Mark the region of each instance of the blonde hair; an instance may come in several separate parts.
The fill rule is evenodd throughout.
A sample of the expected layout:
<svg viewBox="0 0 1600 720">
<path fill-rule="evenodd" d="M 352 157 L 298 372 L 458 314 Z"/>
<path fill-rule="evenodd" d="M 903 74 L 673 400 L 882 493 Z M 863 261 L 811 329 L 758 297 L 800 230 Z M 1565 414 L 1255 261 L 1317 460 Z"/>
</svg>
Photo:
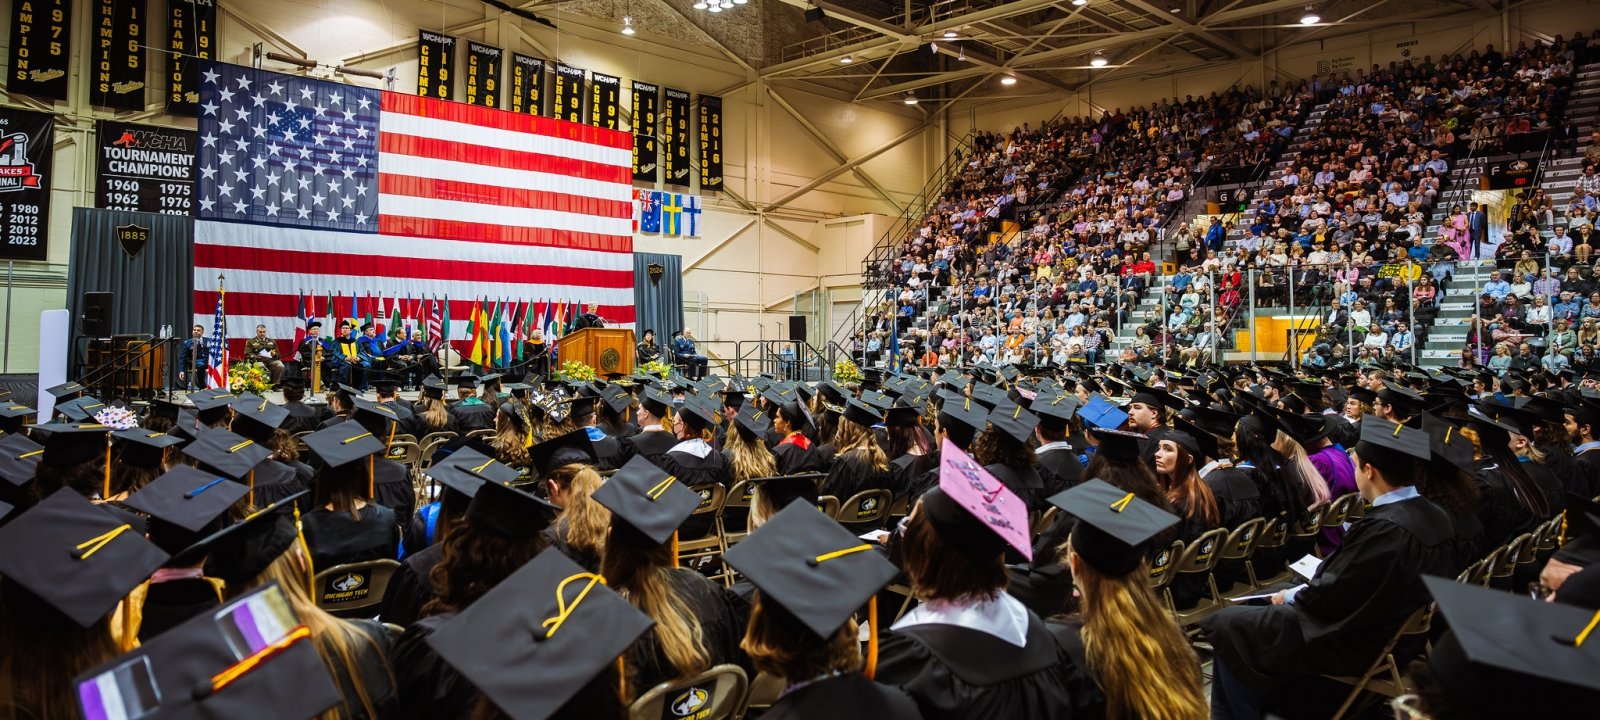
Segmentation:
<svg viewBox="0 0 1600 720">
<path fill-rule="evenodd" d="M 1107 719 L 1118 720 L 1205 720 L 1209 715 L 1199 660 L 1170 616 L 1165 612 L 1146 583 L 1150 567 L 1142 561 L 1137 569 L 1123 577 L 1109 577 L 1083 561 L 1070 562 L 1081 597 L 1082 637 L 1086 664 L 1106 696 Z M 1067 546 L 1070 557 L 1081 560 L 1070 548 L 1070 540 Z"/>
<path fill-rule="evenodd" d="M 346 717 L 373 717 L 377 715 L 376 707 L 363 679 L 360 644 L 364 644 L 371 655 L 380 659 L 390 686 L 394 688 L 395 680 L 388 659 L 374 640 L 350 622 L 334 617 L 316 605 L 311 596 L 312 591 L 307 585 L 309 562 L 297 543 L 278 557 L 256 578 L 248 582 L 226 586 L 223 593 L 229 601 L 270 582 L 277 582 L 301 623 L 310 629 L 318 654 L 335 677 L 347 677 L 360 705 L 359 712 L 349 707 L 352 698 L 346 698 L 341 706 L 325 712 L 319 716 L 323 720 L 339 720 Z"/>
<path fill-rule="evenodd" d="M 834 436 L 834 442 L 837 456 L 842 456 L 852 451 L 860 451 L 873 470 L 881 472 L 888 469 L 888 458 L 879 445 L 870 429 L 850 420 L 840 420 Z"/>
<path fill-rule="evenodd" d="M 661 650 L 680 679 L 691 677 L 709 668 L 711 659 L 699 621 L 682 598 L 678 597 L 669 580 L 673 559 L 671 545 L 654 543 L 637 530 L 623 523 L 614 524 L 602 557 L 602 573 L 612 589 L 656 622 L 653 632 Z M 630 691 L 636 684 L 629 682 Z"/>
<path fill-rule="evenodd" d="M 546 479 L 547 483 L 551 482 L 558 483 L 564 490 L 563 508 L 556 521 L 565 529 L 567 544 L 577 550 L 594 552 L 598 556 L 603 549 L 611 519 L 610 511 L 591 497 L 593 492 L 605 481 L 593 467 L 579 463 L 572 463 L 553 470 Z"/>
<path fill-rule="evenodd" d="M 435 399 L 425 394 L 418 400 L 416 416 L 420 417 L 429 432 L 439 432 L 448 429 L 450 416 L 448 407 L 442 399 Z"/>
<path fill-rule="evenodd" d="M 1279 429 L 1272 447 L 1284 456 L 1287 464 L 1294 465 L 1305 480 L 1313 496 L 1312 506 L 1329 501 L 1331 497 L 1331 491 L 1327 481 L 1320 472 L 1310 461 L 1303 447 L 1291 437 Z"/>
<path fill-rule="evenodd" d="M 731 464 L 732 475 L 735 482 L 752 478 L 773 476 L 777 474 L 776 460 L 760 439 L 748 439 L 736 428 L 726 437 L 731 454 Z"/>
</svg>

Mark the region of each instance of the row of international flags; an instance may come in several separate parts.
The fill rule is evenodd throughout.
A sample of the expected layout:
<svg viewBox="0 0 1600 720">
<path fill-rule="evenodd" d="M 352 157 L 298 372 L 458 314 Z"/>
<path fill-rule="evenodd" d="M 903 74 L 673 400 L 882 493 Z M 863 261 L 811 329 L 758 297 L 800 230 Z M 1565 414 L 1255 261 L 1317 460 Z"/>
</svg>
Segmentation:
<svg viewBox="0 0 1600 720">
<path fill-rule="evenodd" d="M 447 341 L 451 324 L 449 297 L 387 297 L 383 295 L 328 293 L 322 300 L 322 313 L 317 310 L 319 295 L 301 290 L 299 294 L 295 343 L 296 348 L 306 339 L 310 322 L 322 319 L 322 340 L 333 342 L 341 323 L 349 321 L 358 327 L 374 324 L 378 336 L 397 341 L 409 339 L 414 330 L 421 330 L 424 344 L 436 353 Z M 573 330 L 585 306 L 577 300 L 492 299 L 484 297 L 472 300 L 465 342 L 468 349 L 464 354 L 474 364 L 485 367 L 505 367 L 526 359 L 525 342 L 538 330 L 546 340 L 553 341 Z M 218 312 L 222 313 L 220 298 Z"/>
</svg>

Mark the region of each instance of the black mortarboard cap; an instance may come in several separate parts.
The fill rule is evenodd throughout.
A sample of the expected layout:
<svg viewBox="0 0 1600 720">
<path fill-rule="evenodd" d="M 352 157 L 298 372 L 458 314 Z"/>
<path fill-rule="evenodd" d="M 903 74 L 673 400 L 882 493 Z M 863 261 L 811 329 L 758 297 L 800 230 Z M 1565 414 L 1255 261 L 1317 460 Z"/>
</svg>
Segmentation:
<svg viewBox="0 0 1600 720">
<path fill-rule="evenodd" d="M 626 410 L 632 405 L 633 399 L 633 395 L 626 390 L 613 385 L 604 396 L 604 400 L 611 410 L 615 412 L 620 413 Z"/>
<path fill-rule="evenodd" d="M 6 582 L 20 585 L 85 629 L 110 612 L 125 595 L 145 580 L 168 559 L 168 555 L 114 515 L 94 505 L 71 488 L 62 488 L 0 528 L 0 546 L 11 550 L 0 554 L 0 575 Z"/>
<path fill-rule="evenodd" d="M 231 395 L 226 396 L 190 397 L 195 405 L 196 415 L 201 423 L 207 425 L 213 425 L 227 417 L 232 405 L 236 398 Z"/>
<path fill-rule="evenodd" d="M 391 430 L 391 423 L 398 423 L 402 418 L 401 411 L 393 406 L 358 397 L 353 400 L 354 409 L 351 415 L 353 421 L 376 435 L 381 434 L 386 437 Z"/>
<path fill-rule="evenodd" d="M 263 444 L 223 429 L 211 429 L 198 432 L 196 440 L 183 448 L 183 453 L 209 468 L 237 480 L 245 478 L 252 470 L 271 457 L 272 451 Z M 348 424 L 340 423 L 340 428 Z"/>
<path fill-rule="evenodd" d="M 1441 418 L 1432 414 L 1424 414 L 1422 420 L 1423 430 L 1430 436 L 1430 454 L 1471 473 L 1474 469 L 1474 449 L 1471 440 L 1463 436 L 1455 422 Z"/>
<path fill-rule="evenodd" d="M 581 428 L 544 441 L 529 448 L 530 463 L 538 475 L 542 477 L 565 465 L 576 463 L 595 465 L 598 461 L 596 451 L 585 429 Z"/>
<path fill-rule="evenodd" d="M 237 522 L 201 540 L 197 544 L 205 547 L 209 553 L 205 571 L 206 575 L 221 579 L 228 583 L 242 583 L 254 579 L 263 572 L 299 538 L 294 504 L 309 496 L 310 490 L 304 490 L 290 496 L 280 499 Z"/>
<path fill-rule="evenodd" d="M 724 562 L 736 569 L 761 591 L 764 600 L 776 602 L 822 639 L 830 639 L 848 619 L 897 574 L 896 567 L 866 543 L 807 503 L 791 503 L 724 555 Z"/>
<path fill-rule="evenodd" d="M 885 427 L 911 427 L 916 425 L 921 412 L 919 408 L 908 406 L 899 406 L 888 409 L 885 414 Z"/>
<path fill-rule="evenodd" d="M 145 468 L 159 467 L 166 447 L 182 444 L 183 439 L 164 432 L 153 432 L 144 428 L 136 427 L 128 429 L 112 432 L 111 436 L 120 443 L 118 460 L 133 466 Z"/>
<path fill-rule="evenodd" d="M 1426 405 L 1426 401 L 1422 396 L 1407 388 L 1386 381 L 1384 389 L 1377 392 L 1377 398 L 1396 407 L 1398 411 L 1407 414 L 1414 413 L 1420 410 Z"/>
<path fill-rule="evenodd" d="M 706 406 L 696 398 L 687 398 L 679 410 L 679 416 L 689 428 L 699 431 L 716 425 L 715 415 L 716 411 Z"/>
<path fill-rule="evenodd" d="M 1140 458 L 1143 446 L 1147 440 L 1146 436 L 1136 433 L 1111 429 L 1091 428 L 1088 433 L 1097 441 L 1096 453 L 1104 453 L 1107 459 L 1125 462 L 1137 462 Z"/>
<path fill-rule="evenodd" d="M 55 411 L 71 422 L 86 422 L 91 421 L 95 414 L 107 406 L 96 398 L 85 396 L 55 405 Z"/>
<path fill-rule="evenodd" d="M 190 532 L 199 532 L 249 492 L 246 487 L 225 477 L 203 471 L 187 465 L 179 465 L 129 496 L 125 504 L 132 509 Z"/>
<path fill-rule="evenodd" d="M 1554 558 L 1568 564 L 1582 566 L 1600 564 L 1600 504 L 1589 498 L 1571 493 L 1566 493 L 1565 527 L 1566 535 L 1564 544 L 1554 552 Z"/>
<path fill-rule="evenodd" d="M 610 510 L 616 518 L 626 522 L 655 543 L 665 543 L 702 501 L 698 494 L 642 456 L 635 456 L 592 494 L 592 498 Z"/>
<path fill-rule="evenodd" d="M 435 462 L 427 470 L 428 476 L 450 488 L 470 498 L 475 495 L 485 482 L 493 482 L 503 484 L 514 482 L 521 476 L 518 471 L 470 447 L 461 447 L 445 458 Z"/>
<path fill-rule="evenodd" d="M 1079 401 L 1075 395 L 1068 393 L 1053 393 L 1041 392 L 1035 396 L 1028 409 L 1040 418 L 1041 423 L 1063 424 L 1070 421 L 1078 411 Z"/>
<path fill-rule="evenodd" d="M 507 537 L 518 538 L 537 538 L 550 524 L 560 509 L 547 501 L 498 481 L 491 481 L 488 477 L 480 475 L 485 481 L 473 496 L 465 514 L 466 522 Z M 463 472 L 473 473 L 470 467 Z"/>
<path fill-rule="evenodd" d="M 0 428 L 4 428 L 9 432 L 15 432 L 31 416 L 35 415 L 37 411 L 33 408 L 18 403 L 7 401 L 0 401 Z"/>
<path fill-rule="evenodd" d="M 880 411 L 876 408 L 857 399 L 852 398 L 846 402 L 843 417 L 848 420 L 864 427 L 871 427 L 882 422 Z"/>
<path fill-rule="evenodd" d="M 289 410 L 257 395 L 241 395 L 233 404 L 235 419 L 231 427 L 234 432 L 260 443 L 266 443 L 289 416 Z"/>
<path fill-rule="evenodd" d="M 1039 423 L 1039 418 L 1019 405 L 1007 401 L 1000 404 L 988 415 L 988 422 L 1008 436 L 1020 443 L 1027 443 Z"/>
<path fill-rule="evenodd" d="M 640 396 L 641 407 L 657 418 L 665 417 L 673 402 L 671 395 L 655 388 L 651 387 L 645 389 Z"/>
<path fill-rule="evenodd" d="M 1079 519 L 1072 533 L 1071 546 L 1089 565 L 1110 576 L 1122 577 L 1136 569 L 1147 554 L 1146 543 L 1181 520 L 1177 516 L 1101 480 L 1091 479 L 1048 499 L 1051 503 Z"/>
<path fill-rule="evenodd" d="M 751 439 L 763 439 L 771 427 L 771 415 L 764 411 L 756 410 L 754 404 L 748 404 L 741 408 L 734 418 L 737 431 L 742 435 Z"/>
<path fill-rule="evenodd" d="M 42 441 L 44 449 L 40 462 L 47 465 L 66 467 L 93 461 L 104 461 L 108 450 L 107 439 L 110 427 L 94 422 L 74 422 L 70 423 L 52 423 L 27 426 L 36 436 L 44 434 Z"/>
<path fill-rule="evenodd" d="M 967 397 L 956 395 L 945 395 L 939 414 L 939 420 L 941 427 L 954 434 L 960 435 L 964 432 L 969 440 L 984 429 L 987 423 L 987 412 L 982 405 Z"/>
<path fill-rule="evenodd" d="M 435 375 L 429 375 L 423 380 L 422 387 L 422 395 L 435 399 L 443 399 L 444 395 L 448 388 L 447 384 L 440 378 Z"/>
<path fill-rule="evenodd" d="M 579 567 L 557 549 L 547 549 L 426 637 L 426 642 L 503 713 L 514 720 L 542 720 L 556 714 L 573 696 L 609 667 L 655 624 L 652 620 L 605 585 L 604 579 Z"/>
<path fill-rule="evenodd" d="M 76 382 L 68 382 L 46 388 L 46 392 L 58 400 L 63 399 L 86 390 L 85 386 Z"/>
<path fill-rule="evenodd" d="M 384 451 L 384 443 L 357 422 L 343 422 L 305 436 L 301 439 L 328 467 L 334 468 L 364 459 L 370 456 Z"/>
<path fill-rule="evenodd" d="M 1174 426 L 1178 432 L 1168 433 L 1162 439 L 1171 440 L 1189 449 L 1198 461 L 1201 457 L 1219 459 L 1219 449 L 1216 437 L 1183 417 L 1174 417 Z"/>
<path fill-rule="evenodd" d="M 479 379 L 475 376 L 469 374 L 465 375 L 462 375 L 455 378 L 457 386 L 472 389 L 478 387 Z"/>
<path fill-rule="evenodd" d="M 873 408 L 879 410 L 885 410 L 893 406 L 893 399 L 881 391 L 863 391 L 860 401 Z"/>
<path fill-rule="evenodd" d="M 20 434 L 8 434 L 0 438 L 0 479 L 14 486 L 24 486 L 34 478 L 37 465 L 44 452 L 44 447 L 27 436 Z"/>
<path fill-rule="evenodd" d="M 1376 417 L 1367 417 L 1362 420 L 1359 442 L 1368 444 L 1425 462 L 1430 458 L 1429 437 L 1427 433 L 1421 430 L 1407 426 L 1390 422 Z"/>
</svg>

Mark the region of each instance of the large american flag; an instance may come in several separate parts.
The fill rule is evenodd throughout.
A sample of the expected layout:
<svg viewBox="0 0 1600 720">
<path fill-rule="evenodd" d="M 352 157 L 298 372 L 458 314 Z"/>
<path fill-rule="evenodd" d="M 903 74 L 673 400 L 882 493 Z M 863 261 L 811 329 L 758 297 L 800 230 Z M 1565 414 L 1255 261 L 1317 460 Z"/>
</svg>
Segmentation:
<svg viewBox="0 0 1600 720">
<path fill-rule="evenodd" d="M 634 323 L 631 218 L 631 135 L 554 119 L 358 87 L 212 62 L 202 68 L 194 277 L 196 319 L 218 299 L 208 280 L 221 273 L 228 277 L 229 338 L 240 343 L 262 322 L 276 339 L 294 338 L 300 297 L 449 297 L 450 339 L 464 340 L 472 301 L 564 299 L 599 305 L 598 313 L 617 326 Z"/>
</svg>

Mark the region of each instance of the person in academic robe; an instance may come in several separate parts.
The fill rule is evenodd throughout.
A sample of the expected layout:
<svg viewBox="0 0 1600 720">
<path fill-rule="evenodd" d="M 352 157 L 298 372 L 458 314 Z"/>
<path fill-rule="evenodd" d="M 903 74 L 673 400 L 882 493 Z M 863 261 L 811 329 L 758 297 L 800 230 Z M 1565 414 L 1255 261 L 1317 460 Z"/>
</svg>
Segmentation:
<svg viewBox="0 0 1600 720">
<path fill-rule="evenodd" d="M 476 377 L 468 375 L 457 379 L 462 398 L 450 408 L 450 412 L 456 419 L 458 432 L 464 435 L 477 430 L 492 429 L 495 418 L 496 407 L 487 404 L 479 397 L 471 392 L 479 385 Z"/>
<path fill-rule="evenodd" d="M 660 467 L 687 486 L 719 485 L 729 490 L 734 482 L 730 463 L 724 455 L 716 451 L 710 442 L 715 424 L 715 411 L 691 397 L 673 417 L 675 433 L 679 441 L 661 460 Z M 683 536 L 697 538 L 705 535 L 714 519 L 710 513 L 703 513 L 686 521 L 682 530 Z"/>
<path fill-rule="evenodd" d="M 288 410 L 258 396 L 242 395 L 234 404 L 234 416 L 230 427 L 232 432 L 271 451 L 271 456 L 255 467 L 249 480 L 252 489 L 251 502 L 258 507 L 263 507 L 308 488 L 313 475 L 313 469 L 307 464 L 300 461 L 298 444 L 289 433 L 281 427 L 290 417 Z"/>
<path fill-rule="evenodd" d="M 1423 414 L 1422 427 L 1429 434 L 1432 460 L 1426 467 L 1426 480 L 1421 485 L 1421 493 L 1449 513 L 1453 522 L 1457 549 L 1455 567 L 1463 569 L 1484 556 L 1490 549 L 1483 545 L 1484 527 L 1478 513 L 1482 500 L 1472 473 L 1474 469 L 1474 452 L 1471 440 L 1462 433 L 1465 424 L 1457 418 L 1443 418 L 1430 414 Z"/>
<path fill-rule="evenodd" d="M 872 431 L 872 427 L 882 420 L 876 408 L 854 398 L 847 400 L 835 434 L 837 452 L 821 487 L 821 494 L 835 496 L 843 502 L 860 492 L 882 489 L 892 489 L 892 476 L 889 471 L 888 460 Z M 874 528 L 865 528 L 860 531 L 864 532 Z"/>
<path fill-rule="evenodd" d="M 127 508 L 150 516 L 147 532 L 149 539 L 172 557 L 132 597 L 139 610 L 138 639 L 144 643 L 189 619 L 221 606 L 223 581 L 204 574 L 208 551 L 199 541 L 227 526 L 229 509 L 249 492 L 245 486 L 231 482 L 214 482 L 218 479 L 193 467 L 179 466 L 128 497 Z"/>
<path fill-rule="evenodd" d="M 759 588 L 752 598 L 748 622 L 741 645 L 757 670 L 784 681 L 785 691 L 761 717 L 773 720 L 824 718 L 835 720 L 918 720 L 924 716 L 904 691 L 871 681 L 876 668 L 864 667 L 855 613 L 899 572 L 878 553 L 812 507 L 795 502 L 728 552 L 725 560 Z M 877 644 L 875 617 L 874 632 L 867 642 Z"/>
<path fill-rule="evenodd" d="M 375 373 L 371 383 L 376 397 L 376 402 L 395 411 L 397 417 L 403 421 L 408 420 L 414 413 L 414 404 L 400 397 L 398 393 L 401 382 L 396 375 L 387 373 L 380 375 Z"/>
<path fill-rule="evenodd" d="M 389 371 L 406 380 L 405 385 L 410 386 L 412 378 L 420 378 L 437 374 L 440 368 L 437 356 L 427 347 L 422 338 L 423 334 L 422 330 L 413 330 L 408 338 L 383 350 L 383 354 L 390 363 Z"/>
<path fill-rule="evenodd" d="M 633 645 L 623 658 L 628 701 L 659 683 L 691 677 L 715 665 L 727 663 L 750 667 L 739 645 L 744 623 L 736 616 L 723 587 L 691 569 L 677 567 L 670 540 L 701 501 L 684 477 L 673 475 L 637 456 L 592 493 L 592 499 L 612 512 L 612 523 L 602 555 L 601 574 L 610 588 L 627 598 L 636 608 L 656 621 L 656 627 Z M 710 421 L 700 429 L 709 435 Z"/>
<path fill-rule="evenodd" d="M 444 401 L 444 394 L 447 388 L 443 381 L 436 376 L 430 375 L 422 381 L 422 389 L 417 402 L 413 407 L 412 417 L 404 423 L 404 432 L 421 440 L 434 433 L 448 432 L 453 433 L 458 431 L 459 421 Z"/>
<path fill-rule="evenodd" d="M 326 405 L 313 406 L 305 403 L 308 380 L 298 376 L 287 376 L 282 383 L 282 390 L 284 398 L 283 408 L 290 414 L 281 427 L 292 436 L 300 433 L 315 431 L 330 412 Z"/>
<path fill-rule="evenodd" d="M 935 467 L 937 456 L 933 437 L 921 424 L 921 411 L 919 407 L 895 406 L 884 412 L 884 422 L 886 436 L 885 455 L 890 458 L 891 489 L 896 501 L 909 500 L 911 489 L 922 475 Z"/>
<path fill-rule="evenodd" d="M 654 329 L 646 329 L 636 345 L 636 363 L 641 366 L 650 363 L 659 361 L 661 357 L 661 349 L 656 340 Z"/>
<path fill-rule="evenodd" d="M 360 363 L 368 372 L 362 373 L 361 383 L 355 386 L 365 391 L 370 385 L 372 372 L 386 373 L 392 370 L 395 364 L 389 357 L 384 354 L 386 340 L 378 336 L 375 323 L 369 322 L 360 326 L 360 334 L 356 339 L 356 347 Z"/>
<path fill-rule="evenodd" d="M 1202 454 L 1197 438 L 1182 430 L 1172 429 L 1159 441 L 1156 456 L 1157 476 L 1175 513 L 1180 519 L 1177 538 L 1188 545 L 1208 531 L 1219 528 L 1221 516 L 1216 499 L 1209 486 L 1199 476 L 1197 470 Z M 1169 585 L 1173 605 L 1179 610 L 1189 610 L 1208 592 L 1204 574 L 1179 574 Z"/>
<path fill-rule="evenodd" d="M 354 398 L 360 394 L 359 390 L 347 384 L 340 383 L 329 389 L 325 396 L 327 404 L 327 409 L 316 429 L 320 430 L 347 421 L 354 410 Z"/>
<path fill-rule="evenodd" d="M 362 355 L 359 341 L 362 337 L 357 334 L 354 323 L 347 321 L 340 324 L 340 333 L 333 343 L 332 354 L 328 361 L 335 380 L 365 390 L 366 376 L 365 369 L 371 366 Z"/>
<path fill-rule="evenodd" d="M 309 384 L 312 374 L 313 365 L 316 361 L 318 349 L 321 351 L 322 372 L 327 373 L 333 356 L 333 344 L 322 338 L 322 322 L 313 321 L 308 324 L 305 337 L 295 346 L 287 377 L 301 377 Z M 321 379 L 327 383 L 333 379 L 329 374 L 324 374 Z"/>
<path fill-rule="evenodd" d="M 1565 501 L 1554 496 L 1560 486 L 1556 479 L 1533 462 L 1522 462 L 1512 447 L 1512 440 L 1518 429 L 1471 410 L 1464 434 L 1473 441 L 1474 461 L 1471 476 L 1475 482 L 1481 499 L 1477 517 L 1483 527 L 1482 543 L 1484 547 L 1497 547 L 1532 529 L 1565 507 Z"/>
<path fill-rule="evenodd" d="M 607 435 L 620 441 L 640 432 L 640 427 L 634 421 L 634 399 L 632 393 L 620 385 L 609 385 L 601 394 L 601 398 L 596 407 L 597 426 Z"/>
<path fill-rule="evenodd" d="M 779 474 L 789 475 L 816 471 L 816 462 L 812 455 L 813 447 L 812 441 L 802 431 L 807 423 L 805 415 L 799 404 L 793 401 L 774 403 L 772 413 L 772 432 L 782 437 L 771 449 Z"/>
<path fill-rule="evenodd" d="M 354 401 L 355 409 L 351 416 L 353 421 L 368 431 L 372 437 L 380 441 L 383 447 L 383 456 L 369 458 L 366 468 L 371 470 L 371 485 L 368 499 L 393 510 L 397 520 L 401 521 L 412 516 L 416 501 L 416 494 L 409 470 L 403 463 L 387 458 L 388 450 L 393 438 L 401 432 L 401 414 L 389 406 L 357 397 Z"/>
<path fill-rule="evenodd" d="M 1048 505 L 1044 481 L 1036 469 L 1036 456 L 1028 445 L 1028 441 L 1033 435 L 1039 421 L 1037 416 L 1008 400 L 998 404 L 989 415 L 987 428 L 978 437 L 974 444 L 973 455 L 992 474 L 1022 499 L 1030 513 L 1042 513 Z"/>
<path fill-rule="evenodd" d="M 1201 622 L 1216 651 L 1212 697 L 1213 718 L 1261 718 L 1297 701 L 1296 692 L 1320 675 L 1360 675 L 1410 615 L 1429 601 L 1420 577 L 1424 574 L 1455 576 L 1454 526 L 1448 513 L 1420 494 L 1416 485 L 1430 456 L 1427 433 L 1370 416 L 1362 422 L 1362 437 L 1353 450 L 1359 490 L 1371 504 L 1364 517 L 1353 523 L 1339 550 L 1322 562 L 1308 584 L 1276 593 L 1268 606 L 1231 605 Z"/>
<path fill-rule="evenodd" d="M 1052 630 L 1073 664 L 1067 681 L 1073 709 L 1070 717 L 1204 720 L 1209 717 L 1199 659 L 1179 628 L 1148 586 L 1151 541 L 1178 523 L 1180 518 L 1102 481 L 1089 480 L 1051 499 L 1053 503 L 1077 520 L 1067 545 L 1059 550 L 1070 569 L 1079 597 L 1079 612 L 1059 624 L 1052 622 Z"/>
<path fill-rule="evenodd" d="M 1573 455 L 1582 487 L 1577 494 L 1587 497 L 1600 496 L 1600 403 L 1580 395 L 1564 406 L 1563 411 L 1564 423 L 1573 444 Z"/>
<path fill-rule="evenodd" d="M 663 457 L 677 444 L 678 440 L 671 427 L 672 423 L 664 418 L 669 417 L 673 403 L 671 396 L 652 387 L 646 387 L 640 395 L 637 416 L 640 429 L 638 433 L 620 440 L 625 455 L 631 458 L 636 455 L 642 456 L 659 466 Z"/>
<path fill-rule="evenodd" d="M 440 539 L 440 557 L 430 575 L 437 596 L 422 608 L 422 618 L 409 626 L 394 647 L 393 662 L 400 699 L 399 717 L 421 720 L 472 718 L 479 691 L 474 684 L 440 656 L 432 639 L 445 625 L 539 554 L 547 546 L 544 533 L 558 508 L 530 494 L 501 483 L 495 464 L 481 471 L 466 466 L 461 468 L 478 486 L 462 518 Z"/>
<path fill-rule="evenodd" d="M 591 572 L 598 572 L 612 516 L 610 511 L 593 499 L 593 494 L 605 481 L 593 467 L 591 460 L 580 462 L 566 462 L 543 474 L 542 483 L 551 502 L 562 509 L 547 531 L 551 547 L 561 552 L 575 563 Z"/>
<path fill-rule="evenodd" d="M 384 444 L 358 423 L 346 422 L 304 437 L 304 442 L 323 462 L 313 483 L 312 509 L 301 517 L 307 545 L 310 549 L 312 567 L 320 571 L 342 564 L 380 559 L 395 559 L 399 547 L 400 535 L 396 510 L 374 501 L 372 471 L 368 461 L 384 451 Z"/>
<path fill-rule="evenodd" d="M 529 449 L 534 443 L 526 410 L 520 404 L 502 404 L 495 414 L 495 433 L 488 443 L 494 450 L 495 459 L 508 465 L 519 468 L 527 468 L 529 464 Z"/>
<path fill-rule="evenodd" d="M 1039 420 L 1035 431 L 1039 445 L 1034 451 L 1036 468 L 1043 485 L 1043 496 L 1049 498 L 1079 483 L 1084 477 L 1084 468 L 1078 457 L 1077 451 L 1068 440 L 1072 422 L 1079 404 L 1073 395 L 1047 392 L 1039 392 L 1028 408 Z"/>
<path fill-rule="evenodd" d="M 733 489 L 751 479 L 768 478 L 778 475 L 776 460 L 767 447 L 763 439 L 770 426 L 769 413 L 757 409 L 756 403 L 746 403 L 733 417 L 734 428 L 729 435 L 722 453 L 727 458 L 731 474 L 730 497 Z M 739 506 L 729 505 L 722 512 L 723 527 L 730 533 L 742 533 L 748 526 L 756 489 L 753 484 L 746 483 L 744 490 L 749 502 Z"/>
<path fill-rule="evenodd" d="M 574 426 L 583 429 L 594 446 L 597 469 L 602 471 L 613 470 L 621 466 L 627 459 L 622 446 L 616 437 L 611 436 L 597 426 L 596 405 L 604 401 L 597 397 L 578 397 L 569 402 L 569 419 Z"/>
<path fill-rule="evenodd" d="M 525 367 L 529 373 L 542 376 L 549 375 L 549 368 L 551 351 L 550 344 L 545 342 L 542 330 L 536 328 L 532 331 L 532 335 L 524 341 L 524 347 Z"/>
<path fill-rule="evenodd" d="M 1171 402 L 1171 396 L 1160 390 L 1142 386 L 1136 386 L 1136 390 L 1125 409 L 1128 418 L 1126 429 L 1144 435 L 1148 440 L 1142 445 L 1141 458 L 1149 465 L 1154 467 L 1154 457 L 1159 441 L 1171 428 L 1166 423 L 1166 402 Z"/>
<path fill-rule="evenodd" d="M 1071 659 L 1038 616 L 1005 591 L 1006 571 L 1003 558 L 1008 548 L 1027 555 L 1027 514 L 1019 499 L 1002 484 L 957 472 L 943 473 L 938 486 L 923 494 L 900 529 L 887 538 L 891 559 L 898 559 L 920 604 L 895 622 L 881 641 L 876 681 L 901 689 L 914 699 L 923 717 L 932 720 L 976 718 L 1069 718 L 1074 702 L 1069 690 L 1075 669 Z M 963 457 L 954 462 L 975 466 L 974 461 Z M 1025 529 L 1002 535 L 1005 526 Z"/>
</svg>

